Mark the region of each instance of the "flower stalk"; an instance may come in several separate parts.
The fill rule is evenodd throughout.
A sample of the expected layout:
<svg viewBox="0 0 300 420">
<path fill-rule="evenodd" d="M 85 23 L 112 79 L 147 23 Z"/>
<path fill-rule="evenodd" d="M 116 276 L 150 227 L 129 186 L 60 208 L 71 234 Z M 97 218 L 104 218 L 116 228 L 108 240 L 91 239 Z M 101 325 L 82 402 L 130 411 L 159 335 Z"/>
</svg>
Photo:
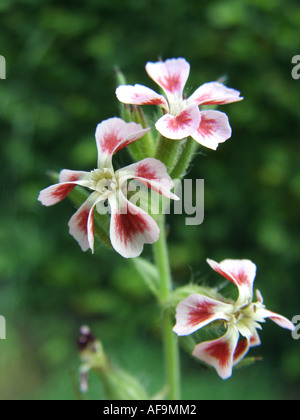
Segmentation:
<svg viewBox="0 0 300 420">
<path fill-rule="evenodd" d="M 166 376 L 169 393 L 169 398 L 172 400 L 180 400 L 180 372 L 179 349 L 178 340 L 172 329 L 172 322 L 169 311 L 165 309 L 162 315 L 162 330 L 164 346 Z M 169 259 L 165 226 L 165 217 L 162 215 L 158 224 L 160 228 L 160 238 L 154 245 L 154 253 L 157 266 L 159 272 L 161 285 L 160 294 L 160 298 L 162 302 L 166 302 L 172 293 L 172 279 Z"/>
<path fill-rule="evenodd" d="M 190 136 L 189 138 L 185 140 L 182 146 L 181 150 L 180 157 L 171 172 L 171 178 L 175 180 L 176 179 L 182 179 L 186 174 L 197 151 L 199 146 L 197 142 L 195 142 Z"/>
</svg>

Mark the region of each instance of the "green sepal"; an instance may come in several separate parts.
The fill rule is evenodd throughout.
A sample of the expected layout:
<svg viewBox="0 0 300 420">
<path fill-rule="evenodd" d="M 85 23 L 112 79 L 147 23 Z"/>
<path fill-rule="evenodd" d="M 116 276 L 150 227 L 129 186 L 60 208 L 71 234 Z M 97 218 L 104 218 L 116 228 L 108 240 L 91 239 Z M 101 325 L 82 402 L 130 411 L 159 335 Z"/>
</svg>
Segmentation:
<svg viewBox="0 0 300 420">
<path fill-rule="evenodd" d="M 138 162 L 146 158 L 154 157 L 155 153 L 155 143 L 154 138 L 152 134 L 152 129 L 142 137 L 142 138 L 135 142 L 131 144 L 128 148 L 130 154 L 134 161 Z M 143 111 L 140 106 L 130 105 L 120 102 L 119 108 L 120 110 L 120 117 L 126 122 L 134 122 L 138 124 L 141 124 L 143 128 L 149 128 L 151 125 Z M 126 79 L 123 73 L 118 69 L 116 69 L 116 78 L 117 86 L 126 85 Z"/>
<path fill-rule="evenodd" d="M 164 302 L 166 308 L 175 310 L 178 304 L 182 301 L 188 297 L 193 294 L 200 294 L 213 299 L 220 301 L 225 302 L 224 298 L 216 291 L 216 289 L 206 287 L 197 285 L 191 283 L 191 284 L 178 288 L 173 291 L 170 296 L 166 302 Z"/>
<path fill-rule="evenodd" d="M 242 368 L 251 366 L 258 362 L 262 361 L 264 359 L 261 357 L 246 357 L 240 361 L 235 367 L 233 368 L 237 370 Z"/>
<path fill-rule="evenodd" d="M 137 155 L 138 161 L 142 160 L 146 158 L 150 158 L 155 156 L 155 146 L 154 139 L 152 134 L 152 130 L 150 130 L 140 139 L 134 143 L 129 146 L 129 150 L 131 153 L 131 148 L 139 150 Z M 145 114 L 140 106 L 131 106 L 130 109 L 131 117 L 131 121 L 132 121 L 138 124 L 141 124 L 144 129 L 148 128 L 151 126 Z"/>
</svg>

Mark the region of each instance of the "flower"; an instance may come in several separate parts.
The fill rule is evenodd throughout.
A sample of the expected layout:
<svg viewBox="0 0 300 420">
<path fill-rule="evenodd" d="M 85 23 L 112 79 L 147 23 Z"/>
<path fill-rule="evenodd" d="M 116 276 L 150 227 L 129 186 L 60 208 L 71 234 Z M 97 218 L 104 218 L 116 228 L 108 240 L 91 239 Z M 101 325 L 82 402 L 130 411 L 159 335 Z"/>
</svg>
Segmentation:
<svg viewBox="0 0 300 420">
<path fill-rule="evenodd" d="M 141 125 L 133 122 L 128 123 L 118 118 L 111 118 L 98 125 L 96 131 L 96 141 L 98 152 L 98 168 L 90 172 L 62 170 L 59 176 L 59 183 L 51 186 L 41 191 L 38 198 L 44 206 L 50 206 L 62 201 L 73 189 L 77 184 L 93 191 L 90 195 L 69 221 L 70 234 L 77 240 L 83 251 L 90 249 L 94 252 L 94 209 L 108 200 L 111 212 L 110 237 L 112 245 L 119 254 L 126 258 L 135 258 L 141 254 L 144 244 L 152 244 L 159 239 L 159 229 L 156 223 L 150 215 L 127 200 L 127 180 L 136 179 L 166 197 L 175 200 L 179 199 L 171 191 L 175 184 L 167 173 L 166 167 L 158 160 L 152 158 L 148 158 L 115 172 L 112 163 L 113 155 L 122 149 L 141 138 L 150 129 L 143 129 Z"/>
<path fill-rule="evenodd" d="M 239 363 L 247 353 L 250 347 L 260 346 L 260 339 L 256 329 L 261 329 L 260 323 L 264 322 L 267 317 L 283 328 L 294 331 L 294 325 L 284 317 L 266 309 L 260 292 L 256 291 L 257 302 L 253 303 L 253 285 L 256 274 L 256 265 L 248 260 L 225 260 L 219 264 L 211 260 L 206 260 L 213 269 L 238 287 L 239 295 L 236 302 L 216 300 L 200 294 L 193 294 L 178 304 L 176 316 L 177 322 L 173 331 L 180 336 L 191 334 L 214 321 L 221 320 L 227 329 L 225 335 L 220 338 L 198 344 L 192 353 L 195 357 L 215 368 L 221 378 L 226 379 L 232 375 L 233 366 Z M 240 335 L 244 338 L 239 340 Z"/>
<path fill-rule="evenodd" d="M 218 82 L 207 83 L 200 87 L 187 99 L 183 96 L 183 91 L 189 75 L 190 69 L 190 65 L 184 58 L 178 58 L 155 63 L 149 62 L 146 65 L 146 70 L 148 74 L 165 92 L 165 97 L 144 86 L 137 84 L 135 86 L 125 85 L 119 86 L 116 91 L 117 98 L 122 102 L 127 104 L 144 105 L 159 105 L 163 110 L 165 115 L 158 120 L 156 124 L 156 128 L 164 137 L 175 140 L 179 140 L 191 136 L 199 143 L 204 146 L 211 149 L 216 150 L 219 143 L 224 142 L 231 137 L 232 132 L 227 115 L 221 112 L 214 110 L 204 110 L 200 111 L 199 106 L 214 105 L 221 105 L 241 101 L 240 92 L 229 88 Z"/>
</svg>

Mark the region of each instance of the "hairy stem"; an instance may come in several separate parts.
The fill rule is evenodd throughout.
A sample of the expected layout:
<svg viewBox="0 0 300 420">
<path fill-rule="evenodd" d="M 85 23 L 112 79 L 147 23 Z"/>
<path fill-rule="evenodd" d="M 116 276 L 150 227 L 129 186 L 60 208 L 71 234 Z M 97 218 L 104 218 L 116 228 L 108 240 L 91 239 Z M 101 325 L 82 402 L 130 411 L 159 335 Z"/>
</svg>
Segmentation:
<svg viewBox="0 0 300 420">
<path fill-rule="evenodd" d="M 197 150 L 199 145 L 198 144 L 193 138 L 189 137 L 182 146 L 180 158 L 173 169 L 170 175 L 171 175 L 172 179 L 182 179 L 186 174 L 188 170 L 194 156 Z"/>
<path fill-rule="evenodd" d="M 172 140 L 162 137 L 160 137 L 157 147 L 156 153 L 155 157 L 165 164 L 169 173 L 171 173 L 174 167 L 178 161 L 181 145 L 181 142 L 177 140 Z"/>
<path fill-rule="evenodd" d="M 173 333 L 173 325 L 168 310 L 164 310 L 162 317 L 162 331 L 164 344 L 165 364 L 166 376 L 169 392 L 169 398 L 172 400 L 180 400 L 180 372 L 179 349 L 177 336 Z M 159 241 L 154 246 L 154 250 L 156 262 L 160 277 L 161 287 L 160 299 L 164 302 L 166 302 L 172 292 L 172 280 L 169 259 L 166 237 L 165 226 L 165 219 L 163 215 L 160 220 L 159 225 L 161 232 Z"/>
</svg>

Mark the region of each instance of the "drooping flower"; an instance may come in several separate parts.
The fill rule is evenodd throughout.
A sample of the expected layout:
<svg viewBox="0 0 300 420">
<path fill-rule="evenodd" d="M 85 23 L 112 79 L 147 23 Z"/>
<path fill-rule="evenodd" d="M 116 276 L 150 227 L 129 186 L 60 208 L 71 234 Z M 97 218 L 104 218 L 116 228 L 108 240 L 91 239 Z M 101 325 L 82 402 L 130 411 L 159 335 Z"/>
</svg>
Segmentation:
<svg viewBox="0 0 300 420">
<path fill-rule="evenodd" d="M 62 170 L 59 176 L 59 183 L 51 186 L 40 192 L 38 200 L 45 206 L 51 206 L 61 201 L 78 185 L 85 187 L 92 191 L 90 195 L 69 221 L 70 234 L 77 240 L 83 251 L 90 249 L 94 252 L 94 211 L 100 204 L 108 201 L 111 213 L 110 232 L 110 237 L 112 245 L 119 254 L 126 258 L 135 258 L 141 254 L 144 244 L 154 244 L 159 238 L 159 229 L 157 224 L 151 216 L 140 208 L 130 202 L 127 197 L 128 180 L 134 179 L 139 181 L 168 198 L 177 200 L 178 199 L 170 190 L 175 186 L 167 172 L 166 168 L 158 159 L 148 158 L 119 170 L 115 172 L 112 162 L 113 155 L 140 138 L 149 130 L 134 122 L 128 123 L 118 118 L 111 118 L 98 125 L 96 131 L 96 141 L 98 152 L 98 168 L 90 172 L 67 170 Z"/>
<path fill-rule="evenodd" d="M 190 65 L 184 58 L 179 58 L 153 63 L 149 61 L 146 65 L 146 70 L 148 74 L 165 92 L 165 96 L 159 94 L 145 86 L 137 84 L 133 86 L 129 85 L 122 85 L 117 88 L 116 93 L 118 99 L 125 104 L 142 105 L 156 105 L 161 107 L 166 114 L 158 120 L 156 124 L 156 128 L 164 137 L 175 140 L 179 140 L 191 136 L 199 143 L 204 146 L 211 149 L 216 150 L 219 143 L 224 142 L 231 137 L 232 132 L 227 115 L 221 112 L 214 110 L 200 110 L 198 106 L 219 105 L 228 104 L 243 100 L 238 90 L 227 88 L 224 84 L 217 82 L 207 83 L 198 88 L 190 97 L 186 99 L 183 93 L 190 71 Z"/>
<path fill-rule="evenodd" d="M 213 260 L 208 260 L 209 265 L 218 273 L 237 286 L 239 291 L 237 302 L 216 300 L 200 294 L 193 294 L 178 304 L 176 316 L 177 322 L 173 331 L 180 336 L 189 335 L 215 321 L 221 320 L 227 329 L 225 335 L 217 339 L 200 343 L 194 348 L 193 355 L 202 361 L 214 367 L 221 378 L 226 379 L 231 376 L 233 367 L 241 361 L 250 348 L 261 344 L 257 330 L 261 328 L 260 323 L 264 323 L 267 317 L 283 328 L 294 330 L 294 324 L 284 317 L 266 309 L 260 292 L 256 291 L 257 302 L 253 303 L 253 285 L 256 274 L 256 267 L 254 263 L 248 260 L 225 260 L 219 264 Z"/>
</svg>

